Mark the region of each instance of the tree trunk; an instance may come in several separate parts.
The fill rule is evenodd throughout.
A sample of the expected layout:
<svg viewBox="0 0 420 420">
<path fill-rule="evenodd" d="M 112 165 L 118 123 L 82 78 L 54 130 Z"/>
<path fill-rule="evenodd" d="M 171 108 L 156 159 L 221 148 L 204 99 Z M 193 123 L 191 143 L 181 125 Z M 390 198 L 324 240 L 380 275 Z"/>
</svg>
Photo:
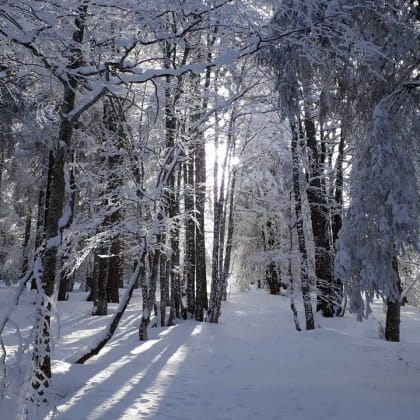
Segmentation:
<svg viewBox="0 0 420 420">
<path fill-rule="evenodd" d="M 62 269 L 60 272 L 60 277 L 58 294 L 57 301 L 63 301 L 68 300 L 68 294 L 72 280 L 72 277 L 69 273 L 69 269 Z M 65 227 L 67 229 L 72 224 L 74 211 L 76 189 L 74 172 L 72 168 L 70 168 L 70 179 L 71 197 L 71 201 L 69 205 L 71 209 L 70 216 Z M 70 237 L 62 247 L 66 250 L 71 250 L 72 245 L 72 241 Z M 61 256 L 61 265 L 63 266 L 67 258 L 65 256 Z"/>
<path fill-rule="evenodd" d="M 335 187 L 334 198 L 334 213 L 332 217 L 332 238 L 335 252 L 336 248 L 337 239 L 342 226 L 343 200 L 343 178 L 344 180 L 343 169 L 344 153 L 345 137 L 343 131 L 341 132 L 336 167 Z M 341 316 L 344 314 L 343 295 L 343 285 L 340 279 L 336 278 L 334 284 L 335 282 L 336 310 L 336 314 Z"/>
<path fill-rule="evenodd" d="M 57 254 L 62 241 L 62 231 L 71 215 L 71 208 L 70 203 L 66 210 L 68 214 L 64 214 L 65 202 L 71 199 L 66 188 L 70 189 L 70 183 L 68 171 L 68 154 L 71 144 L 74 123 L 65 117 L 74 110 L 76 89 L 78 85 L 77 79 L 71 78 L 63 84 L 64 90 L 60 113 L 61 117 L 59 131 L 58 141 L 55 148 L 54 162 L 51 173 L 51 180 L 50 195 L 47 199 L 45 226 L 45 234 L 46 246 L 41 261 L 42 271 L 39 284 L 37 284 L 39 300 L 36 315 L 35 332 L 33 354 L 33 367 L 34 371 L 32 383 L 33 393 L 31 399 L 37 406 L 45 402 L 45 394 L 50 386 L 51 372 L 51 349 L 50 322 L 52 306 L 51 301 L 54 291 L 56 271 Z M 84 4 L 79 6 L 77 15 L 75 19 L 75 30 L 72 36 L 74 43 L 70 50 L 72 54 L 72 60 L 69 64 L 69 68 L 78 68 L 82 63 L 82 54 L 80 46 L 83 40 L 85 19 L 88 7 Z M 63 215 L 65 220 L 59 220 Z"/>
<path fill-rule="evenodd" d="M 196 136 L 195 149 L 195 193 L 197 217 L 198 225 L 195 230 L 196 234 L 195 245 L 196 243 L 196 303 L 195 316 L 197 321 L 203 322 L 205 318 L 205 313 L 208 307 L 206 268 L 205 226 L 205 205 L 206 183 L 206 158 L 204 137 L 201 135 Z M 207 108 L 209 99 L 208 94 L 208 90 L 211 80 L 211 70 L 209 66 L 206 71 L 205 76 L 203 93 L 202 98 L 201 113 L 205 112 Z M 216 38 L 209 36 L 207 40 L 208 47 L 207 56 L 207 61 L 210 62 L 212 57 L 211 48 L 214 44 Z M 198 77 L 198 90 L 200 81 Z"/>
<path fill-rule="evenodd" d="M 301 331 L 300 323 L 298 317 L 298 315 L 295 303 L 295 284 L 293 276 L 292 265 L 293 238 L 292 219 L 292 214 L 291 207 L 289 207 L 288 216 L 289 214 L 289 244 L 288 269 L 289 284 L 288 289 L 288 295 L 290 299 L 290 307 L 293 314 L 293 318 L 296 330 Z M 292 202 L 292 193 L 290 193 L 290 202 Z"/>
<path fill-rule="evenodd" d="M 281 287 L 280 278 L 278 275 L 278 268 L 275 262 L 271 261 L 268 265 L 266 269 L 266 282 L 269 286 L 270 294 L 276 295 L 280 294 L 280 285 Z M 271 221 L 267 221 L 263 230 L 264 251 L 272 250 L 275 246 L 276 243 L 275 238 L 275 233 Z"/>
<path fill-rule="evenodd" d="M 395 255 L 392 262 L 393 270 L 392 276 L 393 275 L 395 279 L 394 281 L 398 296 L 397 296 L 392 299 L 388 297 L 387 302 L 386 323 L 385 328 L 385 340 L 393 342 L 400 342 L 400 313 L 401 301 L 400 297 L 402 292 L 401 281 L 399 274 L 398 261 Z"/>
<path fill-rule="evenodd" d="M 167 257 L 164 253 L 160 253 L 160 300 L 161 322 L 161 327 L 168 325 L 169 321 L 169 317 L 167 314 L 167 308 L 170 308 L 170 304 L 169 279 L 170 274 L 168 271 L 168 266 Z M 164 234 L 161 239 L 163 241 Z"/>
<path fill-rule="evenodd" d="M 235 173 L 232 174 L 231 185 L 229 194 L 229 204 L 228 209 L 229 213 L 228 224 L 228 229 L 225 250 L 225 255 L 223 269 L 223 275 L 224 289 L 223 300 L 226 300 L 227 296 L 227 282 L 230 271 L 230 267 L 232 250 L 232 245 L 234 229 L 234 198 L 235 184 L 236 178 Z"/>
<path fill-rule="evenodd" d="M 268 266 L 266 270 L 266 280 L 269 286 L 270 292 L 270 294 L 275 295 L 279 295 L 280 293 L 280 280 L 278 274 L 278 270 L 276 264 L 272 261 Z"/>
<path fill-rule="evenodd" d="M 325 191 L 322 187 L 322 182 L 323 172 L 321 166 L 321 157 L 317 147 L 316 132 L 315 123 L 313 117 L 306 115 L 304 123 L 308 149 L 309 153 L 309 184 L 307 190 L 307 196 L 310 208 L 312 228 L 315 245 L 315 273 L 317 280 L 318 299 L 317 304 L 317 310 L 321 311 L 324 317 L 334 317 L 334 307 L 335 300 L 334 295 L 330 240 L 329 239 L 330 224 L 329 223 L 329 213 L 327 204 Z"/>
<path fill-rule="evenodd" d="M 193 154 L 191 154 L 189 160 L 184 166 L 184 179 L 185 201 L 185 211 L 187 215 L 185 223 L 185 254 L 184 271 L 186 288 L 187 302 L 187 311 L 189 317 L 193 318 L 195 314 L 195 264 L 196 266 L 195 255 L 196 251 L 195 246 L 195 222 L 192 218 L 195 209 L 194 202 L 194 165 Z"/>
<path fill-rule="evenodd" d="M 231 173 L 228 167 L 229 160 L 233 153 L 234 147 L 234 119 L 235 107 L 233 107 L 230 116 L 226 146 L 222 169 L 222 174 L 220 186 L 218 211 L 220 212 L 219 221 L 220 226 L 219 239 L 219 255 L 218 270 L 219 280 L 221 284 L 221 294 L 222 292 L 221 300 L 226 300 L 227 275 L 224 272 L 224 262 L 226 258 L 225 252 L 226 248 L 225 239 L 226 241 L 226 227 L 228 222 L 227 219 L 229 203 L 228 204 Z M 225 182 L 226 176 L 227 172 L 228 174 L 227 182 Z"/>
<path fill-rule="evenodd" d="M 97 280 L 98 288 L 97 299 L 94 304 L 95 308 L 94 315 L 102 316 L 103 315 L 107 315 L 108 301 L 108 287 L 109 265 L 109 260 L 108 256 L 109 250 L 109 244 L 107 247 L 106 245 L 99 248 L 96 258 L 97 262 Z"/>
<path fill-rule="evenodd" d="M 207 316 L 207 321 L 213 323 L 218 323 L 220 315 L 221 309 L 222 288 L 219 270 L 220 248 L 220 236 L 221 220 L 223 205 L 223 185 L 220 186 L 220 195 L 218 191 L 218 146 L 218 126 L 219 122 L 218 117 L 216 113 L 215 132 L 215 153 L 213 173 L 213 201 L 214 205 L 213 224 L 213 241 L 212 264 L 212 268 L 211 291 Z"/>
<path fill-rule="evenodd" d="M 119 303 L 119 288 L 123 282 L 122 277 L 123 273 L 121 265 L 121 238 L 117 231 L 118 225 L 123 217 L 118 193 L 118 189 L 122 186 L 124 181 L 123 168 L 124 160 L 121 151 L 124 147 L 125 132 L 124 129 L 124 116 L 120 100 L 110 97 L 105 100 L 103 112 L 103 118 L 106 131 L 104 134 L 105 142 L 108 146 L 108 150 L 111 150 L 107 157 L 107 164 L 108 170 L 106 176 L 106 193 L 111 206 L 116 207 L 109 215 L 105 217 L 103 225 L 104 230 L 111 230 L 110 235 L 110 246 L 108 259 L 107 302 Z"/>
<path fill-rule="evenodd" d="M 171 297 L 172 315 L 179 319 L 184 316 L 184 309 L 182 301 L 181 289 L 180 268 L 179 229 L 178 221 L 177 223 L 172 222 L 171 233 Z M 173 221 L 180 212 L 179 205 L 181 174 L 180 168 L 179 168 L 176 181 L 174 176 L 174 179 L 170 185 L 172 189 L 171 200 L 170 217 Z"/>
<path fill-rule="evenodd" d="M 26 273 L 28 269 L 29 257 L 28 252 L 29 254 L 28 246 L 30 239 L 32 227 L 32 219 L 31 208 L 29 207 L 28 206 L 27 211 L 25 226 L 24 238 L 22 246 L 23 253 L 22 264 L 21 273 L 22 271 L 22 277 Z"/>
<path fill-rule="evenodd" d="M 42 244 L 45 238 L 45 223 L 47 215 L 49 196 L 50 198 L 51 182 L 52 172 L 54 165 L 54 152 L 51 150 L 48 156 L 48 162 L 43 164 L 48 167 L 45 171 L 44 167 L 41 179 L 42 184 L 40 188 L 38 199 L 38 209 L 36 229 L 35 248 L 35 254 L 39 251 Z M 33 277 L 31 280 L 31 290 L 36 290 L 37 286 L 36 281 Z"/>
<path fill-rule="evenodd" d="M 311 330 L 315 328 L 314 318 L 312 308 L 310 293 L 310 286 L 308 272 L 308 258 L 304 233 L 304 228 L 302 206 L 302 201 L 300 187 L 300 171 L 298 145 L 298 137 L 299 139 L 297 124 L 291 121 L 292 143 L 291 141 L 292 163 L 292 173 L 295 211 L 296 215 L 296 225 L 300 255 L 301 286 L 303 299 L 306 323 L 306 329 Z"/>
<path fill-rule="evenodd" d="M 205 228 L 205 204 L 206 174 L 205 147 L 204 142 L 196 146 L 195 153 L 195 182 L 196 201 L 197 219 L 198 225 L 195 230 L 196 256 L 196 297 L 195 301 L 196 305 L 195 312 L 195 317 L 197 321 L 203 322 L 205 312 L 208 308 L 207 293 L 206 266 Z"/>
<path fill-rule="evenodd" d="M 59 142 L 56 149 L 55 158 L 51 179 L 51 195 L 48 204 L 48 210 L 45 225 L 45 238 L 47 242 L 46 248 L 42 258 L 42 269 L 41 282 L 42 286 L 37 284 L 38 292 L 41 286 L 45 295 L 39 303 L 37 311 L 35 328 L 36 334 L 34 341 L 33 359 L 35 375 L 32 384 L 33 388 L 41 399 L 50 385 L 51 371 L 51 361 L 50 357 L 51 345 L 50 331 L 51 303 L 49 299 L 53 295 L 56 275 L 56 265 L 58 249 L 61 242 L 61 235 L 59 221 L 63 213 L 65 202 L 65 166 L 68 161 L 67 150 L 71 142 L 73 127 L 71 123 L 63 117 L 60 124 Z M 62 108 L 62 115 L 67 115 L 74 107 L 74 91 L 66 86 Z"/>
<path fill-rule="evenodd" d="M 119 303 L 119 288 L 124 287 L 123 282 L 123 269 L 122 260 L 123 262 L 122 253 L 122 244 L 120 239 L 118 235 L 112 239 L 111 243 L 108 272 L 108 289 L 107 293 L 108 297 L 108 302 Z"/>
<path fill-rule="evenodd" d="M 156 250 L 153 254 L 152 262 L 150 267 L 149 284 L 146 284 L 146 277 L 142 275 L 143 285 L 142 283 L 143 301 L 143 307 L 142 316 L 139 328 L 139 341 L 148 341 L 148 328 L 150 321 L 151 316 L 156 299 L 156 289 L 157 279 L 159 272 L 159 266 L 160 252 Z"/>
</svg>

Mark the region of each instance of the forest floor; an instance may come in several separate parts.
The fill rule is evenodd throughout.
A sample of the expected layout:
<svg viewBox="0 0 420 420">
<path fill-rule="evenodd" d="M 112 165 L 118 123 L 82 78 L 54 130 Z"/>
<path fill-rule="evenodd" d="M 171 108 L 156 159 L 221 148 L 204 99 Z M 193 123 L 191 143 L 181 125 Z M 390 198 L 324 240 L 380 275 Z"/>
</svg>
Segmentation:
<svg viewBox="0 0 420 420">
<path fill-rule="evenodd" d="M 60 323 L 55 322 L 54 384 L 60 420 L 135 420 L 144 419 L 215 420 L 276 419 L 299 420 L 416 420 L 420 418 L 420 310 L 408 306 L 403 308 L 401 343 L 388 343 L 378 338 L 378 321 L 384 318 L 380 305 L 376 306 L 372 318 L 360 324 L 350 314 L 342 318 L 317 320 L 318 328 L 313 331 L 295 332 L 288 299 L 280 296 L 272 296 L 263 291 L 254 290 L 248 293 L 231 295 L 223 307 L 221 322 L 217 324 L 203 324 L 184 320 L 174 327 L 152 329 L 150 341 L 141 344 L 137 338 L 140 304 L 140 294 L 135 295 L 115 336 L 102 352 L 84 365 L 71 364 L 82 353 L 80 348 L 93 342 L 110 317 L 90 317 L 91 303 L 85 302 L 86 293 L 72 293 L 69 302 L 59 302 Z M 0 402 L 0 420 L 15 420 L 11 400 Z M 8 289 L 0 288 L 0 309 L 10 293 Z M 15 316 L 29 327 L 31 319 L 16 312 Z M 27 310 L 31 306 L 27 298 Z"/>
</svg>

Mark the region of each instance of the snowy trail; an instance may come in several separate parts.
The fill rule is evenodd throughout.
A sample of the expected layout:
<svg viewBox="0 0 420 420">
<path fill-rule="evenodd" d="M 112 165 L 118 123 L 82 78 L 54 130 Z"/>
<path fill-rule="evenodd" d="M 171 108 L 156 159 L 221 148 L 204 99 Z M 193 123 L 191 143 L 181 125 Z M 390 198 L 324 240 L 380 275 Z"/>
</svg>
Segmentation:
<svg viewBox="0 0 420 420">
<path fill-rule="evenodd" d="M 145 344 L 138 343 L 135 331 L 125 336 L 121 333 L 107 350 L 84 366 L 56 364 L 56 381 L 58 392 L 68 394 L 67 399 L 59 407 L 61 420 L 84 419 L 88 420 L 143 419 L 286 419 L 290 420 L 369 419 L 418 420 L 420 416 L 420 342 L 386 343 L 375 338 L 374 323 L 356 324 L 352 317 L 322 321 L 323 327 L 315 331 L 298 333 L 294 331 L 287 299 L 269 295 L 265 292 L 254 291 L 248 294 L 234 295 L 223 309 L 222 322 L 218 325 L 184 322 L 172 328 L 160 330 L 160 337 Z M 128 313 L 125 328 L 135 327 L 134 319 Z M 417 326 L 418 319 L 407 319 L 406 328 Z"/>
</svg>

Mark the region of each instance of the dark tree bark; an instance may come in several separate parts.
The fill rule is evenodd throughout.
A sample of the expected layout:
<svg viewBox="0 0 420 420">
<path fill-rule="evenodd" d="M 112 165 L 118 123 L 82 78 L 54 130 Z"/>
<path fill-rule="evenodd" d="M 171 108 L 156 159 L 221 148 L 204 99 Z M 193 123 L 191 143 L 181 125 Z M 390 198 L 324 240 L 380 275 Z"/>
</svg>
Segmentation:
<svg viewBox="0 0 420 420">
<path fill-rule="evenodd" d="M 270 292 L 270 294 L 275 295 L 281 294 L 280 293 L 280 281 L 276 264 L 272 261 L 268 266 L 266 270 L 266 280 L 269 286 Z"/>
<path fill-rule="evenodd" d="M 109 281 L 108 294 L 108 301 L 114 303 L 119 303 L 119 288 L 124 288 L 123 279 L 123 264 L 122 247 L 122 243 L 118 235 L 113 238 L 111 244 L 109 261 L 108 274 Z"/>
<path fill-rule="evenodd" d="M 109 251 L 109 244 L 105 244 L 100 247 L 95 258 L 97 266 L 96 272 L 97 278 L 97 292 L 96 296 L 97 298 L 94 302 L 94 312 L 93 314 L 98 316 L 107 315 L 108 303 L 108 290 L 109 261 L 108 257 Z"/>
<path fill-rule="evenodd" d="M 266 269 L 266 273 L 265 280 L 268 285 L 270 290 L 270 294 L 276 295 L 280 294 L 281 285 L 280 278 L 278 274 L 278 268 L 276 263 L 272 261 L 268 265 Z M 275 245 L 275 233 L 273 230 L 273 224 L 271 221 L 267 221 L 263 230 L 263 237 L 264 249 L 267 251 L 272 249 Z"/>
<path fill-rule="evenodd" d="M 386 326 L 385 324 L 385 340 L 393 342 L 400 342 L 400 316 L 401 300 L 400 298 L 402 290 L 401 281 L 399 274 L 398 261 L 395 255 L 392 262 L 393 272 L 391 274 L 394 278 L 395 287 L 397 291 L 397 296 L 392 299 L 390 298 L 387 299 Z"/>
<path fill-rule="evenodd" d="M 94 303 L 94 306 L 98 298 L 98 275 L 99 261 L 97 256 L 97 252 L 93 252 L 93 269 L 91 274 L 87 279 L 86 284 L 87 282 L 87 286 L 90 290 L 90 292 L 88 296 L 87 301 L 90 301 Z M 135 271 L 135 266 L 134 269 Z"/>
</svg>

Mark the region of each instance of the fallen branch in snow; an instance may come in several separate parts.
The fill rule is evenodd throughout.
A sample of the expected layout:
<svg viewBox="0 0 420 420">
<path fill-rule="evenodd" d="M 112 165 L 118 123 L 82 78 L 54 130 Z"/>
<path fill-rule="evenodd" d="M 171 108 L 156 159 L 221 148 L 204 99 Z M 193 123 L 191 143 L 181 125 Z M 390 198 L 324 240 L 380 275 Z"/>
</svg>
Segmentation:
<svg viewBox="0 0 420 420">
<path fill-rule="evenodd" d="M 119 305 L 117 310 L 113 317 L 111 322 L 95 347 L 90 350 L 74 362 L 77 364 L 82 364 L 95 355 L 97 355 L 100 351 L 107 343 L 112 337 L 115 332 L 124 313 L 129 303 L 134 290 L 136 284 L 141 272 L 141 268 L 142 264 L 138 262 L 136 269 L 132 275 L 128 286 L 125 294 L 122 300 Z M 139 256 L 139 261 L 143 261 L 142 260 L 146 250 L 144 242 Z"/>
</svg>

